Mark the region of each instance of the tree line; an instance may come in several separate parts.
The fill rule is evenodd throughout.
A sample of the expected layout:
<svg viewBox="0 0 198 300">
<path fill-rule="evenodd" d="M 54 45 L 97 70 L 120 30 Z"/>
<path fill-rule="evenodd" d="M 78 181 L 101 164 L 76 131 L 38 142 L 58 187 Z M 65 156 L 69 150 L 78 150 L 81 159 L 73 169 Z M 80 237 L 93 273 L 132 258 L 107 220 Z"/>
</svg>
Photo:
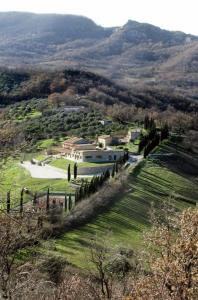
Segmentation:
<svg viewBox="0 0 198 300">
<path fill-rule="evenodd" d="M 161 142 L 169 137 L 169 128 L 167 123 L 164 123 L 161 127 L 160 129 L 157 129 L 156 123 L 154 119 L 153 118 L 149 118 L 149 116 L 145 116 L 144 123 L 144 128 L 147 132 L 146 136 L 142 134 L 140 140 L 138 151 L 140 154 L 143 150 L 144 156 L 145 159 L 153 149 L 161 143 L 159 142 Z"/>
</svg>

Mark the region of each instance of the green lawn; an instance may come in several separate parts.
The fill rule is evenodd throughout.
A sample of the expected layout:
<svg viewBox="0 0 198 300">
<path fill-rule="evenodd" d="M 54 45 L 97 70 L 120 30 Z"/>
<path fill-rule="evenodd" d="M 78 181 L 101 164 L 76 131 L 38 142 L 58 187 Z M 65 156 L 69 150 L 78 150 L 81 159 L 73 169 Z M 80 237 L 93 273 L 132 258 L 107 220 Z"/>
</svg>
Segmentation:
<svg viewBox="0 0 198 300">
<path fill-rule="evenodd" d="M 45 247 L 46 255 L 61 255 L 74 264 L 81 268 L 85 268 L 87 264 L 86 260 L 89 255 L 89 246 L 92 238 L 97 235 L 106 240 L 108 231 L 112 232 L 108 238 L 109 242 L 114 245 L 119 245 L 136 249 L 142 248 L 142 232 L 149 228 L 149 211 L 152 202 L 156 205 L 162 202 L 162 200 L 168 200 L 172 195 L 172 203 L 179 209 L 183 209 L 193 204 L 198 198 L 198 184 L 196 176 L 192 176 L 188 174 L 186 169 L 182 171 L 181 166 L 182 157 L 181 153 L 178 154 L 178 165 L 173 170 L 169 163 L 158 160 L 147 160 L 142 162 L 140 167 L 136 169 L 135 173 L 131 173 L 126 193 L 118 196 L 118 199 L 109 211 L 97 217 L 94 221 L 79 229 L 67 233 L 52 243 L 49 241 Z M 175 151 L 172 146 L 162 145 L 161 151 L 170 151 Z"/>
<path fill-rule="evenodd" d="M 37 143 L 37 148 L 41 150 L 43 150 L 49 148 L 58 144 L 54 139 L 44 139 L 46 140 L 42 140 Z"/>
<path fill-rule="evenodd" d="M 62 158 L 58 159 L 51 160 L 53 161 L 49 164 L 55 167 L 60 168 L 64 170 L 67 170 L 69 163 L 71 166 L 72 172 L 73 170 L 73 169 L 75 162 L 73 162 L 73 161 Z M 77 164 L 79 168 L 84 167 L 96 167 L 101 166 L 112 165 L 112 163 L 95 163 L 84 162 L 80 163 L 77 163 Z"/>
<path fill-rule="evenodd" d="M 47 189 L 49 186 L 51 191 L 65 191 L 72 192 L 73 190 L 69 185 L 69 184 L 66 180 L 62 179 L 41 179 L 31 178 L 30 173 L 19 165 L 19 161 L 11 159 L 4 166 L 4 168 L 0 175 L 0 194 L 5 195 L 6 192 L 10 190 L 11 192 L 12 197 L 13 201 L 18 201 L 19 194 L 21 189 L 25 187 L 32 191 L 32 192 L 48 190 Z"/>
</svg>

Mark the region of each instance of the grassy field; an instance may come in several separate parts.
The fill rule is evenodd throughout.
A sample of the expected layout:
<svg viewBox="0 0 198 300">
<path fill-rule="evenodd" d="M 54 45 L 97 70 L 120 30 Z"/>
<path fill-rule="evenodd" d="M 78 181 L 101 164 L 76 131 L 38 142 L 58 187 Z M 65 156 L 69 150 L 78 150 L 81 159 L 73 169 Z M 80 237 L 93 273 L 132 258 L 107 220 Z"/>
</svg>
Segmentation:
<svg viewBox="0 0 198 300">
<path fill-rule="evenodd" d="M 58 159 L 52 160 L 53 161 L 49 164 L 55 167 L 60 168 L 64 170 L 67 170 L 69 163 L 71 166 L 71 171 L 73 171 L 73 169 L 75 162 L 73 162 L 73 161 L 62 158 Z M 96 163 L 82 162 L 77 164 L 79 168 L 86 167 L 88 168 L 93 167 L 103 166 L 112 165 L 112 163 Z"/>
<path fill-rule="evenodd" d="M 29 173 L 28 171 L 27 171 L 19 165 L 19 161 L 11 159 L 4 165 L 4 167 L 2 171 L 1 169 L 0 180 L 0 194 L 4 196 L 6 192 L 10 190 L 11 192 L 12 198 L 14 202 L 18 198 L 20 191 L 24 186 L 33 192 L 44 191 L 45 191 L 49 186 L 51 191 L 65 191 L 72 192 L 73 190 L 67 181 L 63 179 L 40 179 L 32 178 Z"/>
<path fill-rule="evenodd" d="M 48 149 L 48 148 L 58 145 L 58 142 L 53 139 L 44 139 L 46 140 L 42 140 L 37 143 L 37 148 L 40 150 Z"/>
<path fill-rule="evenodd" d="M 66 233 L 60 238 L 51 242 L 46 242 L 44 250 L 47 255 L 61 255 L 76 266 L 83 268 L 87 267 L 87 259 L 89 255 L 89 246 L 91 241 L 94 236 L 98 236 L 104 240 L 108 239 L 111 244 L 116 246 L 129 247 L 134 249 L 138 249 L 142 247 L 142 233 L 149 228 L 149 211 L 152 202 L 156 205 L 171 198 L 174 206 L 179 209 L 183 209 L 194 204 L 198 198 L 198 192 L 197 169 L 190 166 L 192 162 L 189 160 L 189 168 L 182 168 L 182 162 L 186 159 L 182 149 L 176 151 L 173 144 L 165 144 L 158 148 L 158 153 L 173 153 L 176 155 L 175 164 L 168 156 L 161 159 L 148 159 L 142 162 L 140 166 L 135 171 L 130 174 L 127 190 L 123 195 L 118 195 L 118 199 L 109 211 L 98 216 L 94 221 L 79 229 Z M 106 234 L 110 231 L 110 235 Z"/>
</svg>

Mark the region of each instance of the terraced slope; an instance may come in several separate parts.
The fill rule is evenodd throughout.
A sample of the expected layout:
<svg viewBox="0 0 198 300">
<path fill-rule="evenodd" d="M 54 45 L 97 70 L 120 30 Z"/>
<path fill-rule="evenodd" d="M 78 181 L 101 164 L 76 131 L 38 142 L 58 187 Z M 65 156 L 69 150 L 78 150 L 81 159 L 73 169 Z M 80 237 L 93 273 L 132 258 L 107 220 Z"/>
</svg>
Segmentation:
<svg viewBox="0 0 198 300">
<path fill-rule="evenodd" d="M 198 199 L 198 171 L 197 167 L 198 159 L 193 158 L 189 153 L 185 153 L 183 149 L 178 147 L 176 149 L 174 144 L 168 143 L 158 148 L 157 153 L 162 153 L 166 154 L 145 160 L 141 164 L 130 176 L 126 192 L 122 195 L 118 195 L 118 199 L 110 210 L 99 216 L 92 222 L 83 227 L 64 234 L 61 238 L 54 241 L 54 243 L 50 242 L 45 243 L 45 253 L 52 255 L 61 255 L 74 264 L 82 268 L 86 267 L 89 254 L 89 246 L 93 237 L 98 235 L 104 240 L 108 239 L 114 245 L 130 247 L 137 249 L 142 247 L 142 233 L 149 228 L 149 209 L 152 202 L 156 205 L 160 204 L 164 200 L 170 199 L 179 210 L 195 204 Z M 171 152 L 173 155 L 165 155 Z M 112 232 L 108 235 L 106 234 Z"/>
</svg>

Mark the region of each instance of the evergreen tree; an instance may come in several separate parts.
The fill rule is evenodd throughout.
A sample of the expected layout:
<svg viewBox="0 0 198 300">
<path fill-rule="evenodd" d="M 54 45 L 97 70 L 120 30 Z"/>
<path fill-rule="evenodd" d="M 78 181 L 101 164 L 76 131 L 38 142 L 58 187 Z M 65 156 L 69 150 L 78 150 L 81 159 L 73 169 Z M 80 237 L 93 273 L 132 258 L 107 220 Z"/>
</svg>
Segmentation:
<svg viewBox="0 0 198 300">
<path fill-rule="evenodd" d="M 79 189 L 76 189 L 75 194 L 75 202 L 77 203 L 79 200 Z"/>
<path fill-rule="evenodd" d="M 77 200 L 81 201 L 84 197 L 84 193 L 82 192 L 84 192 L 83 185 L 81 185 L 78 192 L 79 192 L 79 199 Z"/>
<path fill-rule="evenodd" d="M 113 179 L 115 176 L 115 163 L 113 166 L 111 177 L 112 176 Z"/>
<path fill-rule="evenodd" d="M 99 178 L 99 185 L 102 186 L 104 181 L 104 173 L 102 173 Z"/>
<path fill-rule="evenodd" d="M 126 148 L 124 152 L 123 162 L 124 164 L 127 160 L 128 162 L 129 156 L 129 152 L 127 148 Z"/>
<path fill-rule="evenodd" d="M 20 201 L 20 214 L 24 213 L 23 212 L 23 203 L 24 193 L 24 189 L 21 190 Z"/>
<path fill-rule="evenodd" d="M 65 207 L 65 211 L 67 211 L 67 206 L 68 208 L 67 201 L 68 203 L 67 194 L 65 192 L 65 199 L 64 200 L 65 204 L 64 202 Z"/>
<path fill-rule="evenodd" d="M 163 141 L 163 140 L 168 138 L 169 136 L 169 128 L 167 123 L 165 123 L 161 130 L 161 141 Z"/>
<path fill-rule="evenodd" d="M 8 191 L 7 194 L 7 213 L 10 213 L 11 204 L 10 201 L 10 191 Z"/>
<path fill-rule="evenodd" d="M 46 211 L 49 211 L 49 205 L 50 207 L 49 201 L 50 203 L 49 194 L 49 189 L 48 187 L 46 198 Z"/>
<path fill-rule="evenodd" d="M 69 194 L 69 212 L 72 208 L 72 196 L 73 195 Z"/>
<path fill-rule="evenodd" d="M 35 191 L 33 198 L 33 205 L 36 206 L 37 202 L 37 193 Z"/>
<path fill-rule="evenodd" d="M 108 168 L 105 173 L 105 181 L 109 179 L 110 177 L 110 172 Z"/>
<path fill-rule="evenodd" d="M 146 115 L 144 121 L 144 129 L 148 130 L 147 129 L 149 128 L 149 119 L 148 115 Z"/>
<path fill-rule="evenodd" d="M 149 122 L 149 127 L 147 128 L 151 131 L 156 130 L 156 124 L 153 118 L 151 118 Z"/>
<path fill-rule="evenodd" d="M 84 195 L 86 198 L 89 194 L 89 183 L 87 182 L 85 182 L 84 187 Z"/>
<path fill-rule="evenodd" d="M 119 170 L 118 163 L 117 161 L 115 164 L 115 171 L 117 174 Z"/>
<path fill-rule="evenodd" d="M 67 173 L 68 182 L 70 182 L 71 178 L 71 167 L 69 163 Z"/>
<path fill-rule="evenodd" d="M 77 174 L 78 170 L 77 163 L 75 163 L 74 166 L 74 179 L 78 178 L 77 177 Z"/>
<path fill-rule="evenodd" d="M 94 177 L 93 177 L 90 182 L 89 187 L 89 195 L 91 195 L 94 191 Z"/>
</svg>

